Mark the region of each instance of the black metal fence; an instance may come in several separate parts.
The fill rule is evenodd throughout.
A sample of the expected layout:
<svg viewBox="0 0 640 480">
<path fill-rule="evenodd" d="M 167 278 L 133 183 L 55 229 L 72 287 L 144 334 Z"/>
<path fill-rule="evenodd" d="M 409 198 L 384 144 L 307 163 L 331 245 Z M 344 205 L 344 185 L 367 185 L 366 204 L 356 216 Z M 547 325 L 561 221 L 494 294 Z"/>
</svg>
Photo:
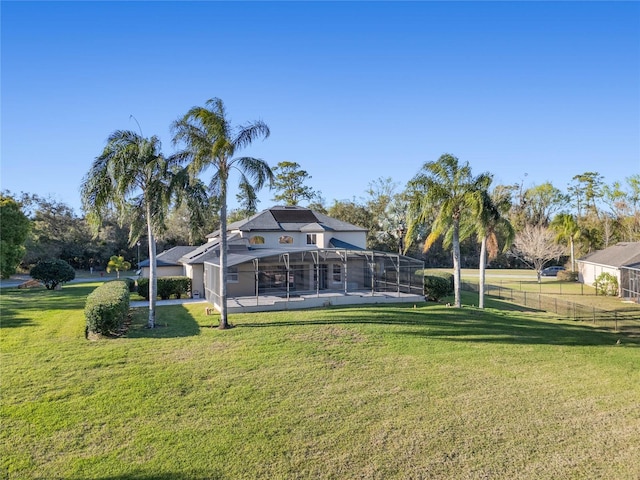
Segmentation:
<svg viewBox="0 0 640 480">
<path fill-rule="evenodd" d="M 604 310 L 591 306 L 565 300 L 552 295 L 517 290 L 495 285 L 485 285 L 485 295 L 489 297 L 508 301 L 532 309 L 544 311 L 556 314 L 559 318 L 580 321 L 588 321 L 598 326 L 612 329 L 616 331 L 625 331 L 630 330 L 640 333 L 640 309 L 628 310 L 623 309 L 615 310 Z M 478 293 L 479 289 L 478 284 L 463 282 L 461 289 Z"/>
</svg>

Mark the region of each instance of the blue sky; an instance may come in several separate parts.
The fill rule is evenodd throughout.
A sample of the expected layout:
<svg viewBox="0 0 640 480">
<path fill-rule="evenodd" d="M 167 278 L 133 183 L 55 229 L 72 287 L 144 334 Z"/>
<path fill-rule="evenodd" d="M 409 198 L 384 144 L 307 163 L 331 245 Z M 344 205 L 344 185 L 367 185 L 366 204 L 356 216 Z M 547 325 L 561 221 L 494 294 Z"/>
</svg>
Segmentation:
<svg viewBox="0 0 640 480">
<path fill-rule="evenodd" d="M 160 136 L 165 153 L 172 153 L 170 124 L 190 108 L 216 96 L 223 99 L 234 124 L 262 118 L 271 128 L 272 136 L 241 153 L 261 157 L 274 167 L 279 161 L 296 161 L 313 176 L 308 185 L 321 192 L 326 201 L 363 198 L 369 183 L 381 177 L 391 177 L 402 186 L 426 163 L 448 152 L 471 164 L 474 172 L 492 171 L 496 183 L 533 185 L 549 181 L 564 190 L 574 175 L 589 171 L 600 172 L 608 183 L 640 172 L 640 2 L 627 2 L 41 2 L 1 2 L 1 44 L 1 188 L 53 196 L 80 212 L 79 185 L 112 130 L 137 129 L 136 118 L 145 136 Z M 269 208 L 273 192 L 262 191 L 259 208 Z"/>
</svg>

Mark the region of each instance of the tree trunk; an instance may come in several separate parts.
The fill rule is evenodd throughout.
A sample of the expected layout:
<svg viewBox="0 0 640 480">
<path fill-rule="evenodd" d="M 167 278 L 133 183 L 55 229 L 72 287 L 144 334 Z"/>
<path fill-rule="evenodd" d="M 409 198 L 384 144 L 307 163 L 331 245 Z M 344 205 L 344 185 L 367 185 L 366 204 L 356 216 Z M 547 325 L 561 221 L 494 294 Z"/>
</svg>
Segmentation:
<svg viewBox="0 0 640 480">
<path fill-rule="evenodd" d="M 155 328 L 156 312 L 157 280 L 156 244 L 151 222 L 151 216 L 150 207 L 147 205 L 147 223 L 149 247 L 149 304 L 148 327 L 151 328 Z"/>
<path fill-rule="evenodd" d="M 572 236 L 570 239 L 570 248 L 571 264 L 572 272 L 575 272 L 575 266 L 574 247 L 574 240 Z"/>
<path fill-rule="evenodd" d="M 226 329 L 230 328 L 227 316 L 227 230 L 227 178 L 221 178 L 221 194 L 220 198 L 221 202 L 220 215 L 221 224 L 220 231 L 221 238 L 220 249 L 220 275 L 219 279 L 220 289 L 220 320 L 219 329 Z"/>
<path fill-rule="evenodd" d="M 484 306 L 485 278 L 486 265 L 486 261 L 487 253 L 486 255 L 487 243 L 487 237 L 483 236 L 481 244 L 481 248 L 479 266 L 479 308 L 483 310 Z"/>
<path fill-rule="evenodd" d="M 453 254 L 454 283 L 455 308 L 461 308 L 461 277 L 460 254 L 459 227 L 459 219 L 453 219 L 453 236 L 452 240 Z"/>
</svg>

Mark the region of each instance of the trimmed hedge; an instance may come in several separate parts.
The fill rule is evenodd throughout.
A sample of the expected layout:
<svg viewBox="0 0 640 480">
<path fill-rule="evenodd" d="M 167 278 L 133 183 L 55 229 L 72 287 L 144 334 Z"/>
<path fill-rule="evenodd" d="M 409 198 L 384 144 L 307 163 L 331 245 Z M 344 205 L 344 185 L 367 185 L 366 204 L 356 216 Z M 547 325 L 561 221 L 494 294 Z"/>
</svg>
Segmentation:
<svg viewBox="0 0 640 480">
<path fill-rule="evenodd" d="M 578 282 L 578 272 L 575 272 L 567 270 L 562 270 L 564 271 L 559 271 L 557 274 L 557 280 L 562 281 Z"/>
<path fill-rule="evenodd" d="M 127 316 L 129 309 L 129 301 L 130 297 L 129 288 L 126 282 L 122 281 L 111 281 L 101 285 L 88 295 L 85 307 L 86 329 L 86 333 L 108 334 L 117 331 L 123 324 Z"/>
<path fill-rule="evenodd" d="M 424 292 L 427 300 L 438 301 L 443 297 L 451 295 L 454 293 L 453 280 L 453 274 L 449 280 L 449 278 L 445 278 L 445 276 L 428 275 L 424 277 Z"/>
<path fill-rule="evenodd" d="M 157 280 L 157 293 L 160 298 L 164 300 L 168 299 L 173 295 L 178 299 L 191 292 L 191 278 L 184 276 L 172 276 L 168 277 L 159 277 Z M 137 282 L 137 286 L 138 294 L 147 300 L 149 299 L 149 278 L 140 278 Z"/>
</svg>

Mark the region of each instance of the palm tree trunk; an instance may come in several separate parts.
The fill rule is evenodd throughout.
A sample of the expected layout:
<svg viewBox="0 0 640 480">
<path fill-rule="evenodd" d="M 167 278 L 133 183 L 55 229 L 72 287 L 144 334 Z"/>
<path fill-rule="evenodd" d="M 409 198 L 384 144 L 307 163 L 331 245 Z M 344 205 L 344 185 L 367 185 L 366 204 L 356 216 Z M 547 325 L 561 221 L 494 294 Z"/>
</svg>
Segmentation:
<svg viewBox="0 0 640 480">
<path fill-rule="evenodd" d="M 460 255 L 459 226 L 459 219 L 455 218 L 453 221 L 453 236 L 452 240 L 453 252 L 454 284 L 455 308 L 461 308 L 461 278 Z"/>
<path fill-rule="evenodd" d="M 221 193 L 220 198 L 221 202 L 220 215 L 221 224 L 220 231 L 221 238 L 220 251 L 220 275 L 219 279 L 220 287 L 220 320 L 219 329 L 227 329 L 229 326 L 227 315 L 227 190 L 227 178 L 221 178 Z"/>
<path fill-rule="evenodd" d="M 487 253 L 486 255 L 487 245 L 487 237 L 486 235 L 482 237 L 479 267 L 479 308 L 483 310 L 484 306 L 485 280 L 486 261 Z"/>
<path fill-rule="evenodd" d="M 571 264 L 572 272 L 575 272 L 575 266 L 574 247 L 574 240 L 572 236 L 570 239 L 570 248 Z"/>
<path fill-rule="evenodd" d="M 155 236 L 154 238 L 151 222 L 151 215 L 150 206 L 147 206 L 147 223 L 149 247 L 149 267 L 150 271 L 149 278 L 149 304 L 148 327 L 151 328 L 155 328 L 156 310 L 157 284 L 157 271 L 156 248 Z"/>
</svg>

